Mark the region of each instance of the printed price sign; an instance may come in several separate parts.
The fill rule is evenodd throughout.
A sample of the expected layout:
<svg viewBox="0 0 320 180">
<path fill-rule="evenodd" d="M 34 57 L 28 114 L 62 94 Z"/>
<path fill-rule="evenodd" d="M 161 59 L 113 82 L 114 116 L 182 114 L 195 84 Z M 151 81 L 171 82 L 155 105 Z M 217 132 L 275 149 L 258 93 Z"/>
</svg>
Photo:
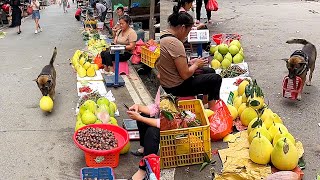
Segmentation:
<svg viewBox="0 0 320 180">
<path fill-rule="evenodd" d="M 234 94 L 231 90 L 228 98 L 227 103 L 228 104 L 233 105 L 233 100 Z"/>
</svg>

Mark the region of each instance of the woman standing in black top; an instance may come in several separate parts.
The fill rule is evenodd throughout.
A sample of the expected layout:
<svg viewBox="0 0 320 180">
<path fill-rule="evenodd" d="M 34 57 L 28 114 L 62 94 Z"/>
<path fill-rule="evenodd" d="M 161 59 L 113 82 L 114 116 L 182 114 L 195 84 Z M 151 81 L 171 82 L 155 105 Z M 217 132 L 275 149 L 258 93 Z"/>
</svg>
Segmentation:
<svg viewBox="0 0 320 180">
<path fill-rule="evenodd" d="M 21 5 L 20 0 L 10 0 L 10 5 L 12 8 L 12 22 L 11 26 L 14 27 L 18 26 L 18 30 L 17 33 L 20 34 L 21 32 L 21 28 L 20 30 L 22 15 L 22 11 L 20 7 Z"/>
</svg>

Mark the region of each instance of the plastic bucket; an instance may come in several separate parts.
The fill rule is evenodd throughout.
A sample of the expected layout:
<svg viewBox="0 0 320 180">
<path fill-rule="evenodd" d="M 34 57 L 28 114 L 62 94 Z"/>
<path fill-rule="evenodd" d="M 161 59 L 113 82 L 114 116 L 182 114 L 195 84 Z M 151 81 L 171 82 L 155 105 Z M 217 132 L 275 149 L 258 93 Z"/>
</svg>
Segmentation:
<svg viewBox="0 0 320 180">
<path fill-rule="evenodd" d="M 123 147 L 127 144 L 129 140 L 129 136 L 126 130 L 120 127 L 114 125 L 106 124 L 91 124 L 83 127 L 77 130 L 74 134 L 73 138 L 74 142 L 85 154 L 85 160 L 88 167 L 102 167 L 107 166 L 112 167 L 114 168 L 118 166 L 119 162 L 120 151 L 121 151 Z M 76 137 L 79 131 L 90 127 L 106 129 L 112 132 L 117 140 L 118 140 L 118 147 L 115 148 L 110 150 L 96 150 L 90 149 L 80 144 L 79 143 L 76 139 Z"/>
<path fill-rule="evenodd" d="M 104 22 L 98 22 L 97 25 L 97 29 L 103 29 L 104 25 Z"/>
<path fill-rule="evenodd" d="M 222 43 L 230 44 L 233 40 L 240 40 L 241 38 L 242 37 L 238 34 L 214 34 L 212 37 L 213 41 L 218 45 Z"/>
</svg>

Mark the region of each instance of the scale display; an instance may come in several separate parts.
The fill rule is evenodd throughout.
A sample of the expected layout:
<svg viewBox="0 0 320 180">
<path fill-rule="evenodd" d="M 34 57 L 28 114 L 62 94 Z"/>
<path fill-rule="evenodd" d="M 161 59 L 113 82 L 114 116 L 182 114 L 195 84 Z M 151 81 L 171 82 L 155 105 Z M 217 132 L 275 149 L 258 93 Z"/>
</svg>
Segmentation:
<svg viewBox="0 0 320 180">
<path fill-rule="evenodd" d="M 125 45 L 111 45 L 110 48 L 110 54 L 115 54 L 116 51 L 119 51 L 119 54 L 123 54 L 125 50 Z"/>
<path fill-rule="evenodd" d="M 191 30 L 188 35 L 188 42 L 191 43 L 195 44 L 208 43 L 210 40 L 210 35 L 209 30 Z"/>
</svg>

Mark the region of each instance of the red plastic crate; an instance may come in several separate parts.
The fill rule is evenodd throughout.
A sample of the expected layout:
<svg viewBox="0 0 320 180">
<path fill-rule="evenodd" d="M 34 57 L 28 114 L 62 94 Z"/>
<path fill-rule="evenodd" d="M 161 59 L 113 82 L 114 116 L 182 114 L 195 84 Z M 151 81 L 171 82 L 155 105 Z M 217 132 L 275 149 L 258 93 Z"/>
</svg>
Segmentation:
<svg viewBox="0 0 320 180">
<path fill-rule="evenodd" d="M 293 79 L 291 79 L 287 76 L 286 76 L 283 81 L 283 97 L 290 99 L 295 100 L 297 99 L 298 95 L 302 90 L 303 84 L 302 85 L 302 80 L 301 78 L 297 76 Z"/>
</svg>

